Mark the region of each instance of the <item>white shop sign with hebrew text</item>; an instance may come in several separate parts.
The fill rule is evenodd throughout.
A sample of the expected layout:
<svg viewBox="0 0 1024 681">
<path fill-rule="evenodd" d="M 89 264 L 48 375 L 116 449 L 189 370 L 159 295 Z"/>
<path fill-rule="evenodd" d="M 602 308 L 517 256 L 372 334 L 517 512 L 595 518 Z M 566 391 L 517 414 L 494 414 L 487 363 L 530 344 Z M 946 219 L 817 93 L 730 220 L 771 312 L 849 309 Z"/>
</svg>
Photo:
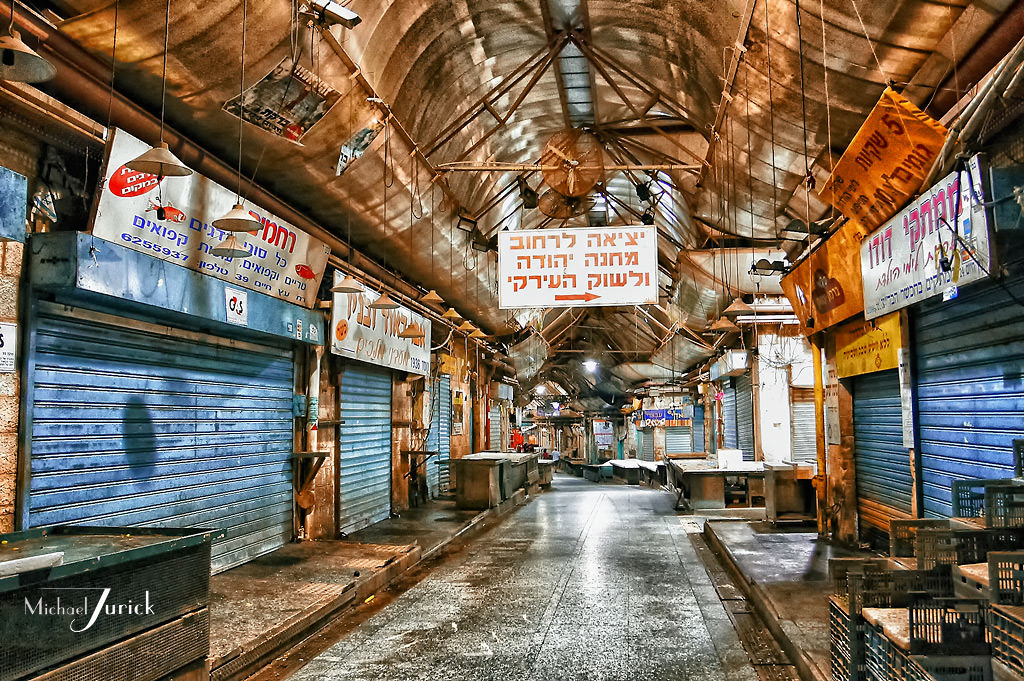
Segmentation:
<svg viewBox="0 0 1024 681">
<path fill-rule="evenodd" d="M 622 227 L 507 231 L 498 233 L 499 305 L 501 309 L 656 304 L 658 300 L 657 271 L 657 233 L 655 227 L 641 226 Z"/>
<path fill-rule="evenodd" d="M 178 265 L 209 275 L 238 286 L 307 307 L 314 304 L 330 251 L 329 246 L 249 202 L 245 206 L 262 227 L 252 232 L 235 234 L 236 238 L 252 255 L 247 258 L 227 258 L 213 255 L 209 252 L 227 237 L 228 233 L 213 227 L 211 223 L 228 212 L 236 201 L 236 193 L 196 173 L 186 177 L 162 178 L 130 170 L 124 165 L 145 152 L 150 146 L 121 130 L 113 130 L 109 144 L 104 181 L 91 229 L 94 236 Z"/>
</svg>

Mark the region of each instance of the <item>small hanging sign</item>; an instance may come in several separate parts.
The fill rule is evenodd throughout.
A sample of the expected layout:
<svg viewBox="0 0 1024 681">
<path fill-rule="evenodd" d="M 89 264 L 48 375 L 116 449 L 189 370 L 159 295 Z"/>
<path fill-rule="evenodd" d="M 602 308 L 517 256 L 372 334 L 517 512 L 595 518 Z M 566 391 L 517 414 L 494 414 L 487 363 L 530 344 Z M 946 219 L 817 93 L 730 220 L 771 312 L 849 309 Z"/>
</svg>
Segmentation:
<svg viewBox="0 0 1024 681">
<path fill-rule="evenodd" d="M 225 287 L 225 312 L 226 322 L 241 326 L 248 326 L 248 309 L 247 292 L 230 287 Z"/>
</svg>

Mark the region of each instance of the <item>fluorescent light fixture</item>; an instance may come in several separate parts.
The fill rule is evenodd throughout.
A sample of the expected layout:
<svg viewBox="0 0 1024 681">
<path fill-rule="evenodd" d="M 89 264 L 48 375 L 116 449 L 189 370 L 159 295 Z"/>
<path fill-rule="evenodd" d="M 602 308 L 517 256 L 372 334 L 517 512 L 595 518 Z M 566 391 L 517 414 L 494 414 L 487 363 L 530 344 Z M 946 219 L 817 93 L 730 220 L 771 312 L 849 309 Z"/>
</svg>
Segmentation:
<svg viewBox="0 0 1024 681">
<path fill-rule="evenodd" d="M 311 0 L 310 5 L 305 12 L 313 15 L 317 21 L 330 25 L 340 25 L 347 29 L 351 29 L 361 23 L 361 18 L 354 12 L 350 9 L 330 0 Z"/>
</svg>

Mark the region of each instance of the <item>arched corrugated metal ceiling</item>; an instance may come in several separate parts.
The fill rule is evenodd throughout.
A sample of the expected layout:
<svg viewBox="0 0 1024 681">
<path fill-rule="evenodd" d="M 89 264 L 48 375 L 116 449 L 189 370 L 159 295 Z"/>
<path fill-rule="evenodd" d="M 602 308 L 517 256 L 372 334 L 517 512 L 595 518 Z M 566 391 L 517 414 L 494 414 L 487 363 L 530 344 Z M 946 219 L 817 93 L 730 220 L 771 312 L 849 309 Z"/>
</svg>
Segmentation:
<svg viewBox="0 0 1024 681">
<path fill-rule="evenodd" d="M 698 333 L 732 295 L 723 281 L 678 255 L 681 249 L 707 248 L 730 235 L 774 242 L 791 219 L 816 220 L 828 210 L 806 186 L 807 168 L 820 185 L 889 81 L 923 107 L 1014 1 L 798 0 L 352 0 L 348 4 L 364 21 L 352 30 L 333 29 L 358 74 L 306 25 L 293 24 L 291 0 L 250 0 L 246 84 L 257 81 L 291 52 L 344 95 L 340 103 L 297 145 L 248 127 L 244 171 L 343 238 L 351 227 L 353 243 L 426 288 L 432 288 L 494 333 L 507 333 L 510 314 L 497 309 L 493 256 L 470 250 L 465 233 L 452 229 L 457 208 L 476 217 L 486 237 L 503 228 L 534 228 L 553 224 L 537 211 L 521 210 L 512 172 L 432 173 L 400 135 L 382 136 L 339 178 L 334 171 L 340 145 L 378 116 L 358 78 L 368 81 L 434 167 L 454 161 L 535 162 L 546 139 L 568 124 L 567 81 L 552 47 L 567 42 L 588 64 L 574 91 L 612 156 L 623 162 L 692 164 L 707 158 L 703 174 L 678 170 L 658 175 L 665 193 L 657 211 L 666 301 L 646 312 L 659 319 L 641 327 L 652 337 L 618 362 L 645 363 L 652 354 L 680 370 L 709 355 L 696 335 L 674 333 L 681 324 Z M 168 119 L 175 127 L 233 163 L 234 121 L 221 107 L 238 89 L 240 4 L 238 0 L 173 1 Z M 152 0 L 119 0 L 118 87 L 154 111 L 158 103 L 163 3 Z M 67 19 L 63 30 L 96 53 L 110 56 L 115 2 L 111 0 L 64 0 L 51 3 Z M 577 325 L 605 326 L 591 342 L 613 349 L 637 340 L 641 316 L 627 309 L 572 314 Z M 609 198 L 604 218 L 612 224 L 634 221 L 642 208 L 633 190 L 634 178 L 609 174 L 603 187 Z M 523 72 L 529 74 L 497 97 L 486 97 L 506 79 Z M 543 315 L 518 310 L 516 319 L 543 327 Z M 549 368 L 569 361 L 555 347 L 546 361 Z M 585 224 L 596 217 L 585 215 L 568 224 Z"/>
</svg>

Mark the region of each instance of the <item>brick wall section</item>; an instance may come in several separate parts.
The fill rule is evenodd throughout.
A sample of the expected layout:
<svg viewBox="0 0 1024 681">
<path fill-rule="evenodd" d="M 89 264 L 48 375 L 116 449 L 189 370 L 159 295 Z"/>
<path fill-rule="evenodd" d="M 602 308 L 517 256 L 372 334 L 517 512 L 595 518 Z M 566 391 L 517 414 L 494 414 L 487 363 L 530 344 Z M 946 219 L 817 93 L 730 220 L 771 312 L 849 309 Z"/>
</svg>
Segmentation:
<svg viewBox="0 0 1024 681">
<path fill-rule="evenodd" d="M 14 531 L 14 522 L 18 461 L 18 440 L 20 401 L 19 373 L 0 374 L 0 533 Z M 24 253 L 23 244 L 12 242 L 0 243 L 0 258 L 2 265 L 0 272 L 0 321 L 16 323 L 18 319 L 18 293 Z M 5 339 L 5 342 L 18 342 L 18 339 Z"/>
</svg>

